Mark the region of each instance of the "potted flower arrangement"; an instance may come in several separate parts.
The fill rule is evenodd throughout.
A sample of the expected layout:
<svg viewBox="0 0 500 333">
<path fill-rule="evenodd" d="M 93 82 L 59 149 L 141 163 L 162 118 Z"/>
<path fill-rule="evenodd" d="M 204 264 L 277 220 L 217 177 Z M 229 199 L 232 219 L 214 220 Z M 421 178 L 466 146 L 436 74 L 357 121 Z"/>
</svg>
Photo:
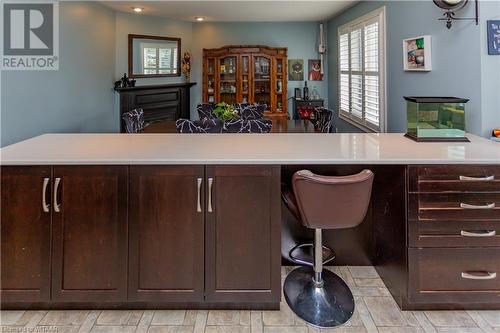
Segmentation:
<svg viewBox="0 0 500 333">
<path fill-rule="evenodd" d="M 184 75 L 185 75 L 186 81 L 186 82 L 190 82 L 190 72 L 191 68 L 190 64 L 191 60 L 191 56 L 189 52 L 187 51 L 185 51 L 183 56 L 181 60 L 182 64 L 181 70 Z"/>
</svg>

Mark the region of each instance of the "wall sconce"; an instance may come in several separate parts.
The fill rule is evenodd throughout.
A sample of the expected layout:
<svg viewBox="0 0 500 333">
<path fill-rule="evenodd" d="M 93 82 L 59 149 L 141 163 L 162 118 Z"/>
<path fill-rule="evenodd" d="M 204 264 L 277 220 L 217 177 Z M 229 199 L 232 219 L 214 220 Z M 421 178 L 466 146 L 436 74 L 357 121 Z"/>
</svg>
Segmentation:
<svg viewBox="0 0 500 333">
<path fill-rule="evenodd" d="M 451 28 L 453 20 L 474 20 L 477 26 L 478 24 L 478 0 L 473 0 L 475 4 L 475 18 L 469 18 L 455 17 L 455 12 L 464 8 L 467 4 L 469 0 L 433 0 L 434 3 L 439 7 L 445 10 L 444 17 L 438 20 L 446 20 L 446 26 L 449 30 Z"/>
</svg>

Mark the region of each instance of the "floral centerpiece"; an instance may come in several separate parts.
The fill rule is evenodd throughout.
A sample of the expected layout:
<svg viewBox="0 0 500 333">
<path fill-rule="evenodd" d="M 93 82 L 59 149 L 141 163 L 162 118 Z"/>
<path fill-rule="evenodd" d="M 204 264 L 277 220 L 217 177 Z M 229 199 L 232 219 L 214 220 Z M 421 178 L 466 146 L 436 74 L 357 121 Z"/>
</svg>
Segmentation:
<svg viewBox="0 0 500 333">
<path fill-rule="evenodd" d="M 223 121 L 226 121 L 235 119 L 239 118 L 239 114 L 237 109 L 234 108 L 234 106 L 222 102 L 217 104 L 216 105 L 212 112 L 217 118 Z"/>
<path fill-rule="evenodd" d="M 191 54 L 187 51 L 185 51 L 183 56 L 181 60 L 182 64 L 181 70 L 182 72 L 185 76 L 187 82 L 191 81 L 190 80 L 190 76 L 191 64 L 190 66 L 191 58 Z"/>
</svg>

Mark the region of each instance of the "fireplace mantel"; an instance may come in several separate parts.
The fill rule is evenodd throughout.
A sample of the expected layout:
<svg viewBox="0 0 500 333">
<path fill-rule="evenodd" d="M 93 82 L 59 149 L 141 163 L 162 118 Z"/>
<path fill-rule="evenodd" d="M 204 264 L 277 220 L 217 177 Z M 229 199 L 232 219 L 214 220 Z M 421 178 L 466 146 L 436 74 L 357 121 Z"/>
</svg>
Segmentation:
<svg viewBox="0 0 500 333">
<path fill-rule="evenodd" d="M 146 122 L 165 120 L 175 120 L 181 118 L 190 119 L 190 88 L 196 84 L 194 81 L 190 83 L 147 85 L 131 87 L 115 88 L 115 91 L 119 94 L 120 124 L 120 131 L 124 132 L 124 125 L 121 116 L 124 112 L 127 112 L 136 108 L 142 108 L 144 112 L 144 118 Z"/>
</svg>

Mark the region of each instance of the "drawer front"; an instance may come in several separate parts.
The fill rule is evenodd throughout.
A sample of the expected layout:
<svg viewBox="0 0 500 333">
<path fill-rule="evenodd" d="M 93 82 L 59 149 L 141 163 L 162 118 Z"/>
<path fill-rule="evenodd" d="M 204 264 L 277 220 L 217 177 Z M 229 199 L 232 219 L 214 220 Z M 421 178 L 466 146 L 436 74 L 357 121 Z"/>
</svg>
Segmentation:
<svg viewBox="0 0 500 333">
<path fill-rule="evenodd" d="M 408 204 L 408 220 L 413 221 L 453 220 L 460 221 L 491 220 L 500 222 L 500 193 L 409 193 Z"/>
<path fill-rule="evenodd" d="M 441 166 L 409 166 L 409 192 L 446 192 L 450 191 L 467 192 L 500 192 L 500 165 L 476 166 L 458 166 L 445 165 Z"/>
<path fill-rule="evenodd" d="M 445 221 L 422 221 L 418 222 L 414 221 L 409 222 L 409 247 L 416 247 L 500 247 L 500 221 L 464 221 L 449 220 Z"/>
<path fill-rule="evenodd" d="M 463 302 L 500 302 L 500 248 L 454 249 L 439 249 L 409 249 L 409 301 L 414 302 L 435 302 L 440 303 Z"/>
</svg>

